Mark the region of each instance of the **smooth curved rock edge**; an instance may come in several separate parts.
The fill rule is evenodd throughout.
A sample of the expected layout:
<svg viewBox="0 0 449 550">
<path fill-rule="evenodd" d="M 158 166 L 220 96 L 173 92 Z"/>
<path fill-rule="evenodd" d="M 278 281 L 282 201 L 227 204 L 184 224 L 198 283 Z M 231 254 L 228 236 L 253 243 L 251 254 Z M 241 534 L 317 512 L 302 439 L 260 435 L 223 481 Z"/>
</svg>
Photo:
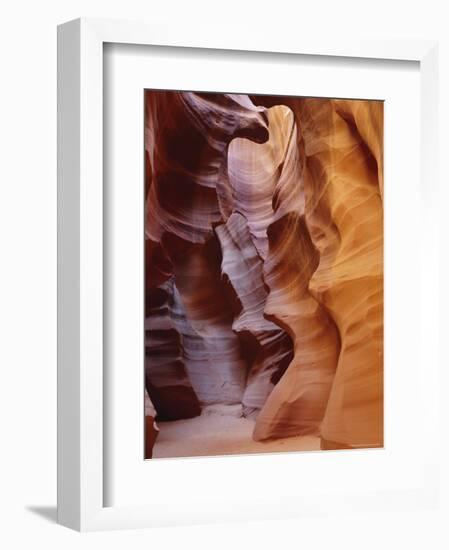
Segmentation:
<svg viewBox="0 0 449 550">
<path fill-rule="evenodd" d="M 145 97 L 146 209 L 146 361 L 146 387 L 159 419 L 189 418 L 204 412 L 238 410 L 256 420 L 253 438 L 260 440 L 319 433 L 323 449 L 383 446 L 383 102 L 182 92 L 147 91 Z"/>
</svg>

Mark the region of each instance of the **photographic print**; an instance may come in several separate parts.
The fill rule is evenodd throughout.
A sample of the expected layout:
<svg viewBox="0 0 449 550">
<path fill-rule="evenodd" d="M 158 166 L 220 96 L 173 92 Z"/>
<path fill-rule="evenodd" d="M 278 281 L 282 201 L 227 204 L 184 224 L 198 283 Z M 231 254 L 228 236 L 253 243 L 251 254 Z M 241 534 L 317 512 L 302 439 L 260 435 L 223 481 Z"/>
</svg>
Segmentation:
<svg viewBox="0 0 449 550">
<path fill-rule="evenodd" d="M 383 102 L 370 100 L 145 90 L 145 322 L 145 459 L 383 447 Z"/>
</svg>

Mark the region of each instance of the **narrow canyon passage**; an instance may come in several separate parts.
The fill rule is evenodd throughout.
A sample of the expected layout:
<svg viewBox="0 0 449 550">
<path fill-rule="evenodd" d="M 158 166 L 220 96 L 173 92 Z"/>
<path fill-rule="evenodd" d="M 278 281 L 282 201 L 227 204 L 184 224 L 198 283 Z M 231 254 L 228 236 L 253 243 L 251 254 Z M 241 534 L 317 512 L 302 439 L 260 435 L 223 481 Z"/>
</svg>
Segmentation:
<svg viewBox="0 0 449 550">
<path fill-rule="evenodd" d="M 372 446 L 383 445 L 382 268 L 382 102 L 374 102 L 176 92 L 146 91 L 146 153 L 145 350 L 147 457 L 197 456 Z"/>
</svg>

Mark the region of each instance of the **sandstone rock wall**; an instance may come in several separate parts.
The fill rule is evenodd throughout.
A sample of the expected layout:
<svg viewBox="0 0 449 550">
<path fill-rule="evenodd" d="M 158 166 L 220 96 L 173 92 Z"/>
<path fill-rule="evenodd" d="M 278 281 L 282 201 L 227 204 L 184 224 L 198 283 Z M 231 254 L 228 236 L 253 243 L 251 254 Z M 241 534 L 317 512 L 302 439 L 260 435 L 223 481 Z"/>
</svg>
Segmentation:
<svg viewBox="0 0 449 550">
<path fill-rule="evenodd" d="M 147 91 L 146 96 L 146 386 L 160 419 L 189 418 L 212 406 L 242 406 L 243 414 L 256 420 L 253 436 L 257 441 L 304 434 L 320 434 L 323 448 L 379 446 L 383 445 L 383 102 L 180 92 Z"/>
</svg>

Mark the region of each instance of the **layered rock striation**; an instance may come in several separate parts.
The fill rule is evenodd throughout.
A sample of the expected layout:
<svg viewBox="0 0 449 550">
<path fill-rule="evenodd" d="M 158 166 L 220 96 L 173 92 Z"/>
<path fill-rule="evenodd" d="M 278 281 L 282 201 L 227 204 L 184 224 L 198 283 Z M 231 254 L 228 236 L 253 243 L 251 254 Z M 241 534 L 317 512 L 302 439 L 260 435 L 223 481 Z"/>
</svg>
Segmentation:
<svg viewBox="0 0 449 550">
<path fill-rule="evenodd" d="M 157 91 L 145 92 L 146 215 L 146 252 L 145 366 L 146 388 L 159 420 L 189 418 L 225 405 L 255 420 L 253 438 L 260 441 L 309 434 L 320 434 L 323 448 L 383 446 L 383 102 Z"/>
</svg>

